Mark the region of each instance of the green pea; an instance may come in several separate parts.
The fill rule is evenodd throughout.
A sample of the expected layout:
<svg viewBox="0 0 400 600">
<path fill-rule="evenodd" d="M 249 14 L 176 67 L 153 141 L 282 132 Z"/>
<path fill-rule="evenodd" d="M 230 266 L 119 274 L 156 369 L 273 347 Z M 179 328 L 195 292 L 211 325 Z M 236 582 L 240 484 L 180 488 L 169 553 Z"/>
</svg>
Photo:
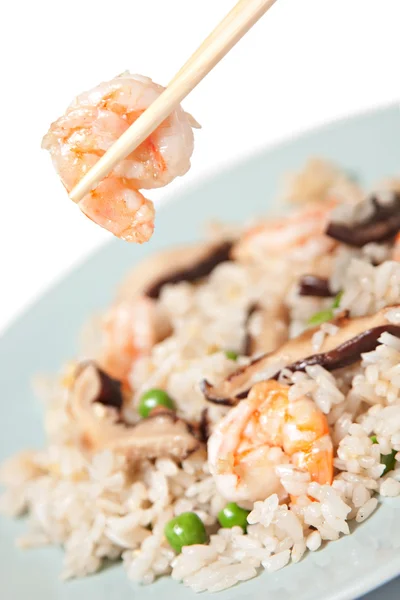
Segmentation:
<svg viewBox="0 0 400 600">
<path fill-rule="evenodd" d="M 332 305 L 332 309 L 336 309 L 340 306 L 340 302 L 343 295 L 343 291 L 339 291 L 337 295 L 335 297 Z"/>
<path fill-rule="evenodd" d="M 247 517 L 250 511 L 244 509 L 240 507 L 234 502 L 229 502 L 218 514 L 218 520 L 220 524 L 223 528 L 231 528 L 235 526 L 240 526 L 245 532 L 247 528 Z"/>
<path fill-rule="evenodd" d="M 140 399 L 138 407 L 138 411 L 141 417 L 147 418 L 151 412 L 154 408 L 162 406 L 172 410 L 174 409 L 174 402 L 167 393 L 163 390 L 154 388 L 149 390 L 142 395 Z"/>
<path fill-rule="evenodd" d="M 308 321 L 308 325 L 311 326 L 315 327 L 333 319 L 334 315 L 332 309 L 328 309 L 315 313 Z"/>
<path fill-rule="evenodd" d="M 193 512 L 187 512 L 181 514 L 168 522 L 164 529 L 164 533 L 167 540 L 170 545 L 177 553 L 181 553 L 182 547 L 197 544 L 203 544 L 207 543 L 207 534 L 203 523 L 199 517 Z"/>
<path fill-rule="evenodd" d="M 226 350 L 225 352 L 225 356 L 230 360 L 235 361 L 237 360 L 239 355 L 234 351 L 230 350 Z"/>
<path fill-rule="evenodd" d="M 383 470 L 382 476 L 386 475 L 389 471 L 392 471 L 395 467 L 396 461 L 395 457 L 397 453 L 397 451 L 396 450 L 392 450 L 391 454 L 383 455 L 381 453 L 381 461 L 380 461 L 385 467 L 384 472 Z"/>
</svg>

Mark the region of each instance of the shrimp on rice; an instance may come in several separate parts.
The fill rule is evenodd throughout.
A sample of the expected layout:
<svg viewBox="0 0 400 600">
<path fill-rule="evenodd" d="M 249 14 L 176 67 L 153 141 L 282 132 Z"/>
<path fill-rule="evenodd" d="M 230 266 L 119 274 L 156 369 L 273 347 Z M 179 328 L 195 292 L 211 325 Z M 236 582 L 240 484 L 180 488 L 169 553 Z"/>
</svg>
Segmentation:
<svg viewBox="0 0 400 600">
<path fill-rule="evenodd" d="M 210 470 L 214 478 L 216 486 L 221 495 L 231 501 L 251 506 L 253 502 L 264 499 L 275 492 L 282 500 L 286 494 L 276 471 L 278 465 L 291 463 L 296 469 L 308 473 L 311 481 L 315 481 L 321 484 L 331 484 L 333 477 L 333 447 L 326 417 L 316 406 L 312 400 L 304 396 L 294 401 L 290 401 L 288 395 L 289 387 L 272 380 L 254 384 L 247 399 L 243 400 L 228 413 L 217 426 L 208 441 L 208 458 Z"/>
<path fill-rule="evenodd" d="M 170 323 L 157 305 L 155 301 L 144 296 L 140 296 L 130 302 L 119 302 L 109 309 L 102 318 L 101 329 L 101 345 L 100 354 L 97 359 L 100 366 L 112 377 L 121 381 L 129 387 L 128 380 L 129 373 L 136 360 L 149 354 L 154 345 L 170 334 Z"/>
</svg>

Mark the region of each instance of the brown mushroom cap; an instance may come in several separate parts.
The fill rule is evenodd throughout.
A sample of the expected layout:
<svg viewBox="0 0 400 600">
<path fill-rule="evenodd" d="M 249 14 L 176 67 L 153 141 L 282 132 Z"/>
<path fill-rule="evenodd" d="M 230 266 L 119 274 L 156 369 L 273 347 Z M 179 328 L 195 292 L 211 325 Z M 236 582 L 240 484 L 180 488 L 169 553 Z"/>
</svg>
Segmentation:
<svg viewBox="0 0 400 600">
<path fill-rule="evenodd" d="M 229 260 L 232 242 L 228 241 L 200 243 L 182 246 L 172 249 L 164 250 L 150 257 L 141 263 L 130 273 L 121 287 L 117 299 L 120 301 L 131 300 L 139 295 L 146 295 L 151 298 L 158 298 L 163 286 L 169 283 L 177 283 L 183 281 L 196 281 L 208 275 L 219 263 Z"/>
<path fill-rule="evenodd" d="M 113 378 L 92 361 L 88 360 L 80 363 L 75 372 L 74 378 L 77 379 L 82 372 L 87 366 L 92 365 L 96 370 L 98 378 L 98 385 L 96 395 L 92 402 L 97 402 L 106 406 L 121 410 L 123 405 L 122 383 L 117 379 Z"/>
<path fill-rule="evenodd" d="M 306 274 L 301 277 L 299 281 L 299 295 L 302 296 L 325 297 L 330 297 L 334 296 L 334 292 L 330 289 L 329 280 L 326 278 L 315 275 L 308 275 Z"/>
<path fill-rule="evenodd" d="M 362 214 L 364 207 L 369 215 L 365 218 L 351 223 L 343 223 L 338 221 L 332 220 L 327 227 L 326 234 L 332 238 L 351 246 L 357 247 L 361 247 L 368 243 L 375 242 L 384 242 L 395 236 L 400 229 L 400 193 L 393 193 L 389 202 L 384 202 L 377 196 L 368 198 L 355 208 Z"/>
<path fill-rule="evenodd" d="M 79 372 L 72 390 L 70 398 L 70 410 L 80 432 L 82 443 L 86 449 L 92 452 L 97 452 L 106 449 L 125 454 L 129 459 L 138 460 L 145 458 L 168 457 L 182 459 L 195 450 L 199 444 L 192 434 L 188 425 L 183 421 L 170 412 L 158 413 L 140 421 L 135 426 L 127 426 L 119 422 L 120 412 L 117 408 L 100 404 L 98 400 L 100 396 L 102 384 L 98 369 L 93 363 L 87 363 Z"/>
<path fill-rule="evenodd" d="M 200 438 L 203 442 L 207 442 L 210 436 L 210 425 L 208 413 L 208 408 L 204 408 L 202 411 L 200 420 L 199 425 L 199 434 Z"/>
<path fill-rule="evenodd" d="M 261 380 L 276 378 L 284 367 L 294 371 L 304 371 L 307 366 L 318 364 L 330 371 L 350 365 L 359 360 L 362 353 L 368 352 L 374 349 L 381 334 L 386 331 L 400 337 L 400 326 L 390 324 L 384 317 L 389 308 L 384 308 L 374 315 L 350 319 L 347 315 L 337 318 L 334 322 L 339 328 L 336 334 L 325 337 L 321 350 L 318 354 L 313 353 L 312 338 L 318 328 L 309 329 L 299 336 L 288 341 L 275 352 L 261 356 L 233 373 L 219 384 L 213 385 L 205 380 L 202 383 L 202 388 L 207 400 L 218 404 L 233 405 L 241 399 L 246 397 L 252 385 Z"/>
</svg>

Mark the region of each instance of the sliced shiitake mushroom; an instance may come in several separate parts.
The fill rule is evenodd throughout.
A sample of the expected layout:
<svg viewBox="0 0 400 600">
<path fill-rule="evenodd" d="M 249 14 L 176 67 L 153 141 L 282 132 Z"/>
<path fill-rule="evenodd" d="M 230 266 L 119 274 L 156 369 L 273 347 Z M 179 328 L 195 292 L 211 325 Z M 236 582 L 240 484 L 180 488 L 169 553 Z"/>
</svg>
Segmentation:
<svg viewBox="0 0 400 600">
<path fill-rule="evenodd" d="M 343 222 L 333 217 L 326 230 L 327 235 L 350 246 L 357 247 L 361 247 L 368 243 L 375 242 L 384 242 L 395 236 L 400 229 L 400 193 L 394 193 L 386 192 L 381 196 L 377 195 L 368 198 L 354 208 L 355 214 L 349 216 L 351 223 Z"/>
<path fill-rule="evenodd" d="M 209 437 L 210 437 L 210 424 L 208 412 L 208 408 L 207 407 L 202 410 L 200 421 L 199 424 L 199 436 L 202 442 L 207 442 Z"/>
<path fill-rule="evenodd" d="M 105 405 L 103 406 L 113 407 L 116 409 L 121 410 L 123 405 L 122 385 L 120 381 L 109 376 L 105 371 L 101 369 L 92 361 L 86 361 L 79 364 L 75 373 L 75 381 L 82 372 L 91 364 L 96 370 L 98 379 L 97 393 L 93 401 Z"/>
<path fill-rule="evenodd" d="M 374 349 L 381 334 L 386 331 L 400 337 L 400 326 L 389 323 L 384 316 L 389 308 L 384 308 L 374 315 L 351 319 L 346 315 L 337 318 L 333 323 L 339 327 L 337 333 L 325 337 L 319 354 L 313 353 L 312 337 L 318 328 L 309 329 L 299 336 L 288 341 L 275 352 L 256 358 L 247 365 L 242 367 L 218 384 L 214 385 L 205 380 L 202 383 L 202 390 L 208 400 L 217 404 L 234 405 L 239 400 L 246 397 L 252 385 L 261 380 L 276 378 L 284 367 L 294 371 L 304 371 L 307 366 L 319 364 L 329 371 L 350 365 L 359 360 L 362 353 L 368 352 Z"/>
<path fill-rule="evenodd" d="M 226 241 L 207 243 L 203 242 L 161 251 L 142 262 L 129 274 L 119 291 L 117 300 L 131 300 L 139 295 L 144 295 L 155 299 L 159 297 L 163 285 L 187 281 L 192 282 L 197 281 L 210 274 L 213 269 L 220 263 L 230 260 L 230 253 L 232 246 L 232 242 Z"/>
<path fill-rule="evenodd" d="M 304 275 L 299 279 L 298 290 L 300 296 L 326 297 L 330 297 L 334 296 L 329 284 L 329 279 L 315 275 Z"/>
<path fill-rule="evenodd" d="M 158 412 L 154 415 L 140 421 L 136 425 L 128 426 L 122 423 L 120 410 L 113 405 L 102 401 L 103 377 L 94 363 L 87 363 L 79 370 L 71 393 L 69 407 L 81 435 L 81 442 L 88 451 L 97 452 L 106 449 L 125 454 L 129 459 L 134 460 L 169 456 L 178 459 L 182 459 L 195 450 L 200 445 L 193 435 L 188 424 L 169 411 Z"/>
</svg>

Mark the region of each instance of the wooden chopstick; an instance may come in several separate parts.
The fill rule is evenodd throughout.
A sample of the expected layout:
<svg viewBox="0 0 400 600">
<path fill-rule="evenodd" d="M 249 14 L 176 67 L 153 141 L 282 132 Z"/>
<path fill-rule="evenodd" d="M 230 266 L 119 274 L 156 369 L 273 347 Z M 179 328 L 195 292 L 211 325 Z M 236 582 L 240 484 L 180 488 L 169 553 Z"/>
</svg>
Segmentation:
<svg viewBox="0 0 400 600">
<path fill-rule="evenodd" d="M 157 128 L 198 84 L 261 17 L 272 6 L 276 0 L 240 0 L 183 66 L 163 92 L 118 139 L 84 176 L 80 182 L 70 191 L 70 197 L 74 202 L 78 202 L 89 192 L 122 160 L 136 148 Z"/>
<path fill-rule="evenodd" d="M 216 40 L 223 30 L 225 30 L 227 27 L 238 14 L 238 7 L 243 1 L 239 1 L 207 37 L 181 68 L 175 75 L 171 81 L 169 82 L 168 86 L 172 84 L 176 80 L 183 75 L 186 70 L 191 67 L 193 63 L 203 52 L 208 46 Z"/>
</svg>

